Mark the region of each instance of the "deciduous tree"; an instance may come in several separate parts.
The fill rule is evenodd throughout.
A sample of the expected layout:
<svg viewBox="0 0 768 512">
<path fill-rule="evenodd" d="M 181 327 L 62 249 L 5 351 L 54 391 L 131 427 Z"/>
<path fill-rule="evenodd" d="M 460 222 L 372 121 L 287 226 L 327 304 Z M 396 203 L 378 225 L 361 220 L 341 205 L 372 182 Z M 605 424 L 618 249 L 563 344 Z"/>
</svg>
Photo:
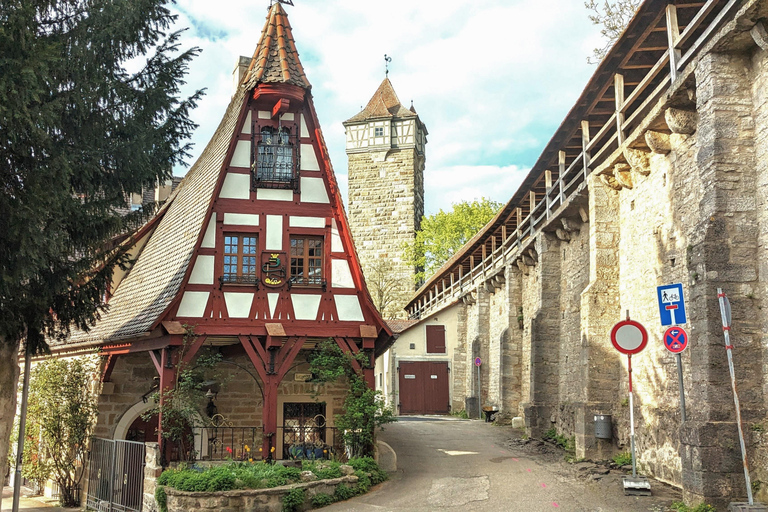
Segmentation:
<svg viewBox="0 0 768 512">
<path fill-rule="evenodd" d="M 437 213 L 423 218 L 420 229 L 416 234 L 415 240 L 405 248 L 406 256 L 419 270 L 416 274 L 416 282 L 421 282 L 428 278 L 481 229 L 498 211 L 503 204 L 482 197 L 480 200 L 468 201 L 453 204 L 452 210 L 448 212 L 441 210 Z"/>
<path fill-rule="evenodd" d="M 593 55 L 587 58 L 588 62 L 594 64 L 599 63 L 618 39 L 627 25 L 634 15 L 642 0 L 618 0 L 614 2 L 610 2 L 607 0 L 600 2 L 596 0 L 586 0 L 585 7 L 593 13 L 588 16 L 594 25 L 602 25 L 601 34 L 604 39 L 604 46 L 593 49 Z"/>
<path fill-rule="evenodd" d="M 23 340 L 33 354 L 47 351 L 50 338 L 65 335 L 71 327 L 86 328 L 105 308 L 103 299 L 114 265 L 125 261 L 125 256 L 104 241 L 128 228 L 135 219 L 121 217 L 119 210 L 125 206 L 125 195 L 171 177 L 172 166 L 181 162 L 188 148 L 184 141 L 195 127 L 188 117 L 201 92 L 183 99 L 179 87 L 196 50 L 179 50 L 179 32 L 170 32 L 174 19 L 164 0 L 0 0 L 0 361 L 0 464 L 6 464 L 9 436 L 15 412 L 19 346 Z"/>
</svg>

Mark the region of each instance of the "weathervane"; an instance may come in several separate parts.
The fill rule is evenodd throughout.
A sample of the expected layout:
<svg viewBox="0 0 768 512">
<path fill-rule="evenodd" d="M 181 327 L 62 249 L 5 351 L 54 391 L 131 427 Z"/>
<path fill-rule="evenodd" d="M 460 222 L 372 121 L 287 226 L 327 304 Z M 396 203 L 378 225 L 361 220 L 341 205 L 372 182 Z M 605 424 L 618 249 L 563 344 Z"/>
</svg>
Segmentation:
<svg viewBox="0 0 768 512">
<path fill-rule="evenodd" d="M 293 6 L 294 5 L 292 0 L 276 0 L 280 3 Z M 270 7 L 273 5 L 275 0 L 270 0 Z"/>
<path fill-rule="evenodd" d="M 388 65 L 392 60 L 393 59 L 385 54 L 384 56 L 385 64 L 385 77 L 388 77 Z"/>
</svg>

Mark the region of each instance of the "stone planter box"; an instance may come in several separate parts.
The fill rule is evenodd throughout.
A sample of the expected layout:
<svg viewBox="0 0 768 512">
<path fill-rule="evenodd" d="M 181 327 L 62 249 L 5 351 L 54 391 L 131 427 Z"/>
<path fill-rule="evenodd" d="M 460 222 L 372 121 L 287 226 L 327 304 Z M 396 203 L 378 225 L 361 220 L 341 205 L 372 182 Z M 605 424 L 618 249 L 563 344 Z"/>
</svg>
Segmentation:
<svg viewBox="0 0 768 512">
<path fill-rule="evenodd" d="M 293 489 L 305 489 L 306 498 L 303 510 L 312 509 L 311 500 L 314 495 L 321 493 L 333 495 L 338 485 L 343 483 L 349 485 L 357 484 L 358 476 L 350 475 L 339 478 L 300 483 L 277 487 L 262 489 L 236 490 L 216 492 L 187 492 L 165 487 L 167 498 L 167 507 L 169 512 L 185 512 L 193 510 L 214 510 L 218 512 L 282 512 L 282 498 Z"/>
</svg>

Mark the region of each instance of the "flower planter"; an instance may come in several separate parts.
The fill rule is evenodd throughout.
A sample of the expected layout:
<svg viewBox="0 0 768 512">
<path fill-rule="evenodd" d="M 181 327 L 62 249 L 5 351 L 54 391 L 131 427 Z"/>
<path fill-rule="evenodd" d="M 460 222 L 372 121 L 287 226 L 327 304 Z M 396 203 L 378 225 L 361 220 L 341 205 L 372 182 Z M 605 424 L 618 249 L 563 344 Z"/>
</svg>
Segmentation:
<svg viewBox="0 0 768 512">
<path fill-rule="evenodd" d="M 302 510 L 312 510 L 311 500 L 314 495 L 321 493 L 333 495 L 337 486 L 341 484 L 352 485 L 356 484 L 358 480 L 357 476 L 351 475 L 339 478 L 300 483 L 277 487 L 262 489 L 236 490 L 216 492 L 192 492 L 180 491 L 169 487 L 165 488 L 168 512 L 186 512 L 192 510 L 210 509 L 209 510 L 223 509 L 234 512 L 281 512 L 283 508 L 282 498 L 293 489 L 305 489 L 305 501 Z"/>
</svg>

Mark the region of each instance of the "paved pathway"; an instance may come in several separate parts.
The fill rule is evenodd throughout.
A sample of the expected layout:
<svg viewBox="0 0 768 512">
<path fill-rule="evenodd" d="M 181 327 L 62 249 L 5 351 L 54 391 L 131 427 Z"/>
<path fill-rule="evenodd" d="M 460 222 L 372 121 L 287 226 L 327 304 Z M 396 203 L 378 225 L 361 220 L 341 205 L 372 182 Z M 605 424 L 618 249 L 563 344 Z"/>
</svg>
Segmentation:
<svg viewBox="0 0 768 512">
<path fill-rule="evenodd" d="M 54 512 L 75 511 L 80 510 L 77 508 L 64 508 L 56 506 L 56 501 L 38 496 L 34 497 L 24 497 L 25 493 L 22 487 L 22 496 L 19 505 L 19 510 L 23 510 L 26 512 Z M 2 492 L 2 504 L 0 507 L 0 511 L 4 512 L 12 510 L 13 498 L 13 488 L 6 486 Z"/>
<path fill-rule="evenodd" d="M 653 497 L 624 497 L 619 472 L 590 478 L 587 472 L 562 460 L 562 454 L 538 454 L 529 448 L 509 443 L 510 439 L 519 437 L 521 432 L 483 422 L 436 417 L 410 417 L 388 426 L 379 436 L 397 452 L 398 470 L 390 479 L 367 494 L 323 509 L 329 512 L 352 511 L 421 511 L 444 510 L 526 512 L 552 511 L 629 512 L 664 511 L 671 502 L 680 499 L 678 491 L 652 480 Z"/>
</svg>

